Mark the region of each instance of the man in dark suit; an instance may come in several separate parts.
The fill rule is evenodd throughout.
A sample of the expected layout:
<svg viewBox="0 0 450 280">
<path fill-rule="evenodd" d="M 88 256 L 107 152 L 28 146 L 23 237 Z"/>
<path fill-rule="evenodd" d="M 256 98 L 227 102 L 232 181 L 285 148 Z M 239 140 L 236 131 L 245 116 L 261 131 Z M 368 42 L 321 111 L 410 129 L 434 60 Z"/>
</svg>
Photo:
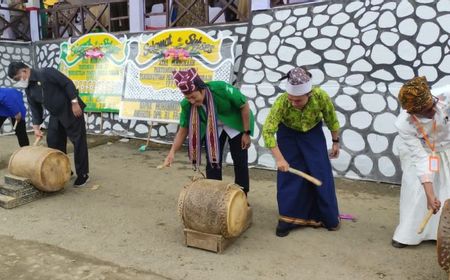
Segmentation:
<svg viewBox="0 0 450 280">
<path fill-rule="evenodd" d="M 67 77 L 59 71 L 53 68 L 43 68 L 33 69 L 21 62 L 12 62 L 8 68 L 8 76 L 17 82 L 16 87 L 24 87 L 31 112 L 34 132 L 36 137 L 43 137 L 40 127 L 44 120 L 43 109 L 45 108 L 50 114 L 47 139 L 48 147 L 56 149 L 66 153 L 67 137 L 74 144 L 74 155 L 77 178 L 74 183 L 75 188 L 83 186 L 88 182 L 89 178 L 88 150 L 86 136 L 86 130 L 83 111 L 85 105 L 78 95 L 78 92 L 73 82 Z"/>
</svg>

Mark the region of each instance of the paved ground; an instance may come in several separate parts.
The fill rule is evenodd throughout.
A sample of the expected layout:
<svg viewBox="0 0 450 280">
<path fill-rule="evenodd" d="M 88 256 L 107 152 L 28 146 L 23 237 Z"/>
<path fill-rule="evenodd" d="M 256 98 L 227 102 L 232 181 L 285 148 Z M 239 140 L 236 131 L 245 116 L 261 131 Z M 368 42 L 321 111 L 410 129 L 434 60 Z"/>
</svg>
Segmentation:
<svg viewBox="0 0 450 280">
<path fill-rule="evenodd" d="M 83 189 L 72 188 L 70 184 L 60 193 L 11 210 L 0 209 L 0 279 L 164 279 L 380 279 L 447 279 L 447 275 L 437 265 L 435 242 L 430 242 L 414 247 L 399 250 L 390 247 L 390 241 L 398 219 L 398 186 L 340 179 L 336 180 L 341 213 L 350 213 L 358 217 L 356 222 L 344 221 L 340 230 L 336 232 L 307 228 L 294 231 L 286 238 L 277 238 L 274 234 L 277 219 L 275 171 L 251 170 L 251 183 L 250 202 L 254 210 L 253 226 L 246 232 L 221 255 L 183 246 L 182 225 L 176 211 L 179 189 L 189 182 L 192 170 L 187 161 L 185 151 L 177 154 L 176 163 L 172 168 L 160 170 L 154 168 L 163 161 L 169 146 L 153 145 L 150 150 L 143 153 L 138 151 L 141 141 L 113 142 L 101 137 L 90 137 L 91 182 Z M 17 148 L 15 138 L 11 136 L 2 136 L 0 140 L 0 163 L 8 160 L 9 154 Z M 228 167 L 225 171 L 225 180 L 232 181 L 232 169 Z M 5 164 L 0 172 L 0 178 L 6 173 Z"/>
</svg>

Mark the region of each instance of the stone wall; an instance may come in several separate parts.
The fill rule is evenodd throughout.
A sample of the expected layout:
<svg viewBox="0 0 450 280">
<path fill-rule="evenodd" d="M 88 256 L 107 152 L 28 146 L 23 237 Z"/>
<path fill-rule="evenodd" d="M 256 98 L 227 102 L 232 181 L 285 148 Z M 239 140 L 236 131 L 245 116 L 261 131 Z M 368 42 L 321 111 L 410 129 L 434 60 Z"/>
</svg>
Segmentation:
<svg viewBox="0 0 450 280">
<path fill-rule="evenodd" d="M 332 162 L 335 175 L 389 182 L 400 182 L 401 171 L 396 148 L 397 135 L 394 123 L 400 109 L 396 98 L 401 84 L 416 75 L 425 75 L 434 88 L 450 84 L 450 1 L 381 1 L 331 1 L 314 5 L 285 7 L 254 13 L 249 28 L 248 47 L 243 59 L 237 80 L 241 89 L 252 100 L 252 108 L 256 115 L 258 130 L 255 137 L 257 159 L 251 158 L 252 162 L 273 168 L 274 162 L 269 151 L 263 147 L 264 143 L 260 133 L 262 125 L 277 95 L 283 92 L 285 86 L 277 80 L 294 66 L 304 65 L 313 73 L 313 82 L 326 90 L 334 102 L 341 125 L 342 148 L 340 157 Z M 329 148 L 331 144 L 330 134 L 325 127 Z"/>
</svg>

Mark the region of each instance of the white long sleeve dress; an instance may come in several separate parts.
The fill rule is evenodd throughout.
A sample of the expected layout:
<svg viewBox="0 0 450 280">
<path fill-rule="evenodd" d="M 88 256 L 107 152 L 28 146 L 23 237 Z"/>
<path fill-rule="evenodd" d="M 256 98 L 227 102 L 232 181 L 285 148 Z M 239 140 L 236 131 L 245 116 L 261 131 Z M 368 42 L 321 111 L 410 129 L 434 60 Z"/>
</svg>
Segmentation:
<svg viewBox="0 0 450 280">
<path fill-rule="evenodd" d="M 400 138 L 398 149 L 403 173 L 401 185 L 400 202 L 400 221 L 394 233 L 393 240 L 408 245 L 416 245 L 425 240 L 436 240 L 439 221 L 441 211 L 432 217 L 422 233 L 416 234 L 419 226 L 427 212 L 427 202 L 425 193 L 422 182 L 432 182 L 436 196 L 441 202 L 442 207 L 446 199 L 450 199 L 450 122 L 449 118 L 450 112 L 450 94 L 446 94 L 439 96 L 440 101 L 436 105 L 436 113 L 434 117 L 436 121 L 436 135 L 433 134 L 433 119 L 417 118 L 420 123 L 423 127 L 431 142 L 435 139 L 436 153 L 439 157 L 440 172 L 431 172 L 429 169 L 429 158 L 431 150 L 426 143 L 422 134 L 413 121 L 411 115 L 403 111 L 399 115 L 395 124 L 398 130 Z"/>
</svg>

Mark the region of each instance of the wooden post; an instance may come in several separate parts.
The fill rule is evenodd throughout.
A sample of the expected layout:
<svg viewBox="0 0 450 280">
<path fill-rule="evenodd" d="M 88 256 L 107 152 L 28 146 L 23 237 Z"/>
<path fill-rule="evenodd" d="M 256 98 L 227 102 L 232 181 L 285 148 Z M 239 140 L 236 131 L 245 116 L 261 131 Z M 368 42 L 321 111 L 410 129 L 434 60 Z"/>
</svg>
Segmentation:
<svg viewBox="0 0 450 280">
<path fill-rule="evenodd" d="M 108 1 L 107 6 L 109 16 L 108 21 L 109 25 L 108 26 L 108 32 L 111 32 L 111 3 L 109 2 Z"/>
<path fill-rule="evenodd" d="M 145 145 L 141 145 L 139 148 L 139 151 L 143 152 L 146 151 L 149 144 L 152 130 L 153 124 L 153 123 L 151 120 L 149 124 L 149 129 L 146 143 Z"/>
<path fill-rule="evenodd" d="M 103 114 L 104 113 L 100 112 L 100 134 L 103 134 Z"/>
<path fill-rule="evenodd" d="M 146 147 L 148 147 L 150 140 L 152 130 L 153 124 L 152 120 L 151 122 L 150 120 L 149 127 L 148 135 L 146 143 Z"/>
</svg>

